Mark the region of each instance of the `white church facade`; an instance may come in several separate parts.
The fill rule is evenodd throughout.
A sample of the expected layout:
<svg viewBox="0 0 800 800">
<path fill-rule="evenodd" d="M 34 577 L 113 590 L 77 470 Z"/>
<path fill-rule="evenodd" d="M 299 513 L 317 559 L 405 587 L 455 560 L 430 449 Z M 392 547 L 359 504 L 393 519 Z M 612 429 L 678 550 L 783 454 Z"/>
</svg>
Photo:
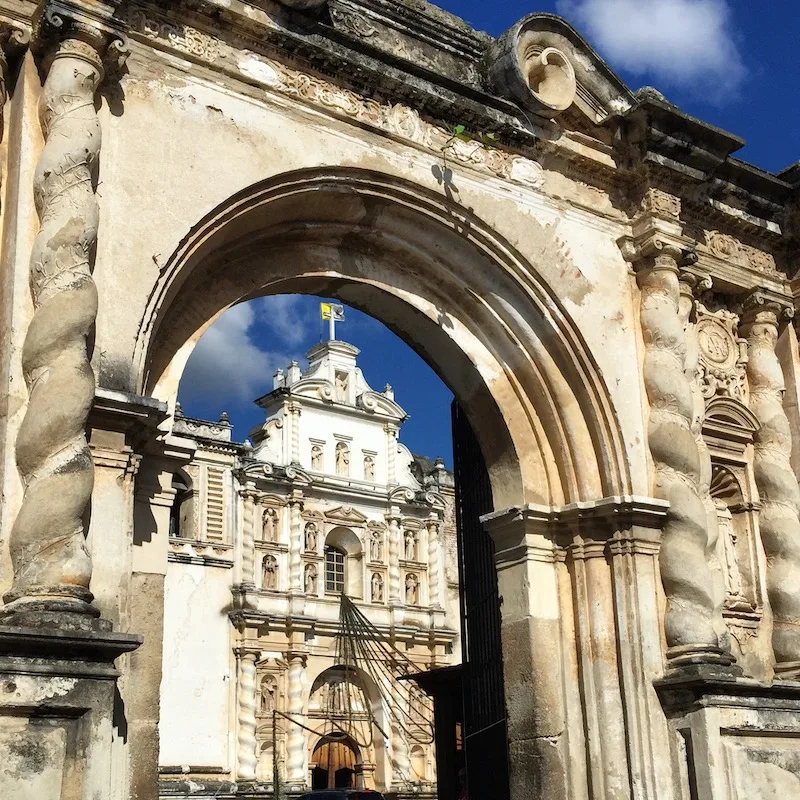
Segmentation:
<svg viewBox="0 0 800 800">
<path fill-rule="evenodd" d="M 197 444 L 193 459 L 175 478 L 166 585 L 159 760 L 161 796 L 229 792 L 234 779 L 251 781 L 253 792 L 271 796 L 275 774 L 283 792 L 351 785 L 416 796 L 434 796 L 436 780 L 430 702 L 400 675 L 460 663 L 460 616 L 453 477 L 441 461 L 415 457 L 397 438 L 406 416 L 389 385 L 381 392 L 372 391 L 357 364 L 358 348 L 334 339 L 311 348 L 305 372 L 296 362 L 275 374 L 273 390 L 257 400 L 266 417 L 244 443 L 233 442 L 226 414 L 217 423 L 176 415 L 174 433 Z M 352 602 L 354 629 L 346 642 L 340 617 L 342 593 Z"/>
</svg>

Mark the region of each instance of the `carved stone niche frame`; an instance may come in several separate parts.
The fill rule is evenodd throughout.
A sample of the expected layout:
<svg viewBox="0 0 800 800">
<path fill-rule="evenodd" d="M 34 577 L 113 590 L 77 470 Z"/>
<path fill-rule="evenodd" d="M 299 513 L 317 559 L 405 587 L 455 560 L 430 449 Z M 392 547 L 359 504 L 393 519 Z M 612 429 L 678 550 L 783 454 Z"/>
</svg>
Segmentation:
<svg viewBox="0 0 800 800">
<path fill-rule="evenodd" d="M 703 438 L 708 448 L 712 464 L 710 493 L 716 507 L 719 526 L 717 556 L 726 581 L 726 596 L 723 615 L 738 641 L 756 634 L 763 615 L 763 577 L 758 545 L 759 537 L 758 496 L 752 469 L 752 446 L 759 424 L 752 412 L 737 399 L 717 396 L 708 403 L 703 424 Z"/>
<path fill-rule="evenodd" d="M 746 404 L 748 395 L 746 375 L 747 354 L 746 341 L 738 335 L 739 318 L 736 314 L 724 307 L 711 309 L 698 300 L 695 310 L 695 328 L 698 350 L 698 379 L 703 396 L 707 402 L 717 396 L 728 397 Z"/>
</svg>

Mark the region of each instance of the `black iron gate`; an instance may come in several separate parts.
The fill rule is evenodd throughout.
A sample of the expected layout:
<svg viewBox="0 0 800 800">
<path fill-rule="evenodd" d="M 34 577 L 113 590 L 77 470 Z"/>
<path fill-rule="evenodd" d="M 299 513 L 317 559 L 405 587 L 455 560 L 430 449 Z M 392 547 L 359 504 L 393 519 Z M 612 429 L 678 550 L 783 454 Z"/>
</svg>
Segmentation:
<svg viewBox="0 0 800 800">
<path fill-rule="evenodd" d="M 452 420 L 461 601 L 464 673 L 464 740 L 470 800 L 509 800 L 508 749 L 500 627 L 500 603 L 494 557 L 494 544 L 480 523 L 480 516 L 494 510 L 488 472 L 476 438 L 463 411 L 454 400 L 452 407 Z"/>
</svg>

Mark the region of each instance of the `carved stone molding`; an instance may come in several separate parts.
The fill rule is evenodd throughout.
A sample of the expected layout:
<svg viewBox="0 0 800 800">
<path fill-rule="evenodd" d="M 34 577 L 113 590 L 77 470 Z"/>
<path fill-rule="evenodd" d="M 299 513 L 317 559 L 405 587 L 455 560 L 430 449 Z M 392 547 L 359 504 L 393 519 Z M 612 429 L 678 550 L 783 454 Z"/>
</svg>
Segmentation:
<svg viewBox="0 0 800 800">
<path fill-rule="evenodd" d="M 716 396 L 730 397 L 745 403 L 747 399 L 746 369 L 747 359 L 746 341 L 738 335 L 739 319 L 737 315 L 723 308 L 712 311 L 702 304 L 698 302 L 696 316 L 696 333 L 699 353 L 698 366 L 698 376 L 703 396 L 707 401 Z"/>
<path fill-rule="evenodd" d="M 724 261 L 746 266 L 763 273 L 773 274 L 777 272 L 775 260 L 771 254 L 750 246 L 742 244 L 739 240 L 731 235 L 712 230 L 705 232 L 706 246 L 712 255 Z"/>
<path fill-rule="evenodd" d="M 93 99 L 104 72 L 103 59 L 123 38 L 102 21 L 87 16 L 71 4 L 53 2 L 38 21 L 37 44 L 47 73 L 40 100 L 40 114 L 45 142 L 34 177 L 34 197 L 41 224 L 30 255 L 30 279 L 35 311 L 23 345 L 22 366 L 29 393 L 28 406 L 17 438 L 16 459 L 25 488 L 22 504 L 9 538 L 14 578 L 2 615 L 22 621 L 21 612 L 28 624 L 36 624 L 39 612 L 62 612 L 63 623 L 84 627 L 99 613 L 91 606 L 91 561 L 86 547 L 83 517 L 92 492 L 94 469 L 85 430 L 95 393 L 95 381 L 88 354 L 88 338 L 97 314 L 98 294 L 92 277 L 99 212 L 94 186 L 100 151 L 100 125 Z"/>
<path fill-rule="evenodd" d="M 783 678 L 800 678 L 800 593 L 796 590 L 800 582 L 800 492 L 791 464 L 791 430 L 783 405 L 784 379 L 775 349 L 781 320 L 792 316 L 793 310 L 779 300 L 761 292 L 754 292 L 745 301 L 741 330 L 748 343 L 749 358 L 747 372 L 750 388 L 750 408 L 759 423 L 754 446 L 754 474 L 761 501 L 760 534 L 769 567 L 766 574 L 767 591 L 773 614 L 773 647 L 776 663 L 775 669 Z"/>
</svg>

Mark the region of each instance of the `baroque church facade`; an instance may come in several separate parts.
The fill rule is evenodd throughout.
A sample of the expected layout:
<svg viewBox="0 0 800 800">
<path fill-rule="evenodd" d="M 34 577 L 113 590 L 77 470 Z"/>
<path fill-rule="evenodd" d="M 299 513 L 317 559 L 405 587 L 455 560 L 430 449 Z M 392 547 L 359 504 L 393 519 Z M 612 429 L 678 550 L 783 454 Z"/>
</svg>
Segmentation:
<svg viewBox="0 0 800 800">
<path fill-rule="evenodd" d="M 273 390 L 257 400 L 266 418 L 245 443 L 234 442 L 225 415 L 218 423 L 188 418 L 179 409 L 173 430 L 197 445 L 193 458 L 176 476 L 165 590 L 163 677 L 161 682 L 160 765 L 162 792 L 168 797 L 190 784 L 207 795 L 229 790 L 223 774 L 245 774 L 271 796 L 275 769 L 280 784 L 293 790 L 357 785 L 414 796 L 435 796 L 435 764 L 429 704 L 384 663 L 400 650 L 406 671 L 415 673 L 460 662 L 460 624 L 453 479 L 443 462 L 414 457 L 398 439 L 406 415 L 388 384 L 382 392 L 372 391 L 357 364 L 358 348 L 334 339 L 311 348 L 305 372 L 295 362 L 275 374 Z M 340 595 L 346 594 L 370 623 L 369 630 L 343 631 Z M 362 656 L 340 664 L 346 633 L 359 640 L 349 642 L 351 654 L 362 647 Z M 409 724 L 418 711 L 429 717 L 421 726 Z"/>
<path fill-rule="evenodd" d="M 343 350 L 324 355 L 331 398 L 293 396 L 318 379 L 290 370 L 262 404 L 275 419 L 243 450 L 212 424 L 204 437 L 176 408 L 178 385 L 193 347 L 213 320 L 236 303 L 266 295 L 300 293 L 337 299 L 384 322 L 428 362 L 452 391 L 466 423 L 453 445 L 471 470 L 463 484 L 471 534 L 461 567 L 485 582 L 485 625 L 460 643 L 465 669 L 463 741 L 470 797 L 565 800 L 768 800 L 800 796 L 800 379 L 800 167 L 767 172 L 737 158 L 743 139 L 684 113 L 653 87 L 630 88 L 571 24 L 534 9 L 495 38 L 423 0 L 0 0 L 0 593 L 0 798 L 156 800 L 178 770 L 219 769 L 233 796 L 257 793 L 271 759 L 300 785 L 321 765 L 356 759 L 340 746 L 315 754 L 321 718 L 311 702 L 349 704 L 348 720 L 367 713 L 367 702 L 323 676 L 332 661 L 336 608 L 324 587 L 347 585 L 354 599 L 340 614 L 357 631 L 395 629 L 391 664 L 426 666 L 456 656 L 442 539 L 448 524 L 430 474 L 407 480 L 409 455 L 388 445 L 400 413 L 389 393 L 362 390 Z M 182 658 L 180 615 L 195 613 L 212 644 L 188 643 L 214 660 L 203 726 L 179 721 L 190 691 L 164 662 L 204 672 Z M 397 702 L 378 722 L 383 733 L 357 754 L 366 781 L 430 775 L 387 725 L 405 705 Z M 380 420 L 375 434 L 309 425 L 308 418 L 336 407 L 349 420 Z M 187 725 L 195 749 L 170 752 L 169 725 Z M 194 584 L 206 591 L 206 603 L 188 601 Z M 227 737 L 212 753 L 205 730 Z M 302 735 L 281 714 L 307 719 Z"/>
</svg>

